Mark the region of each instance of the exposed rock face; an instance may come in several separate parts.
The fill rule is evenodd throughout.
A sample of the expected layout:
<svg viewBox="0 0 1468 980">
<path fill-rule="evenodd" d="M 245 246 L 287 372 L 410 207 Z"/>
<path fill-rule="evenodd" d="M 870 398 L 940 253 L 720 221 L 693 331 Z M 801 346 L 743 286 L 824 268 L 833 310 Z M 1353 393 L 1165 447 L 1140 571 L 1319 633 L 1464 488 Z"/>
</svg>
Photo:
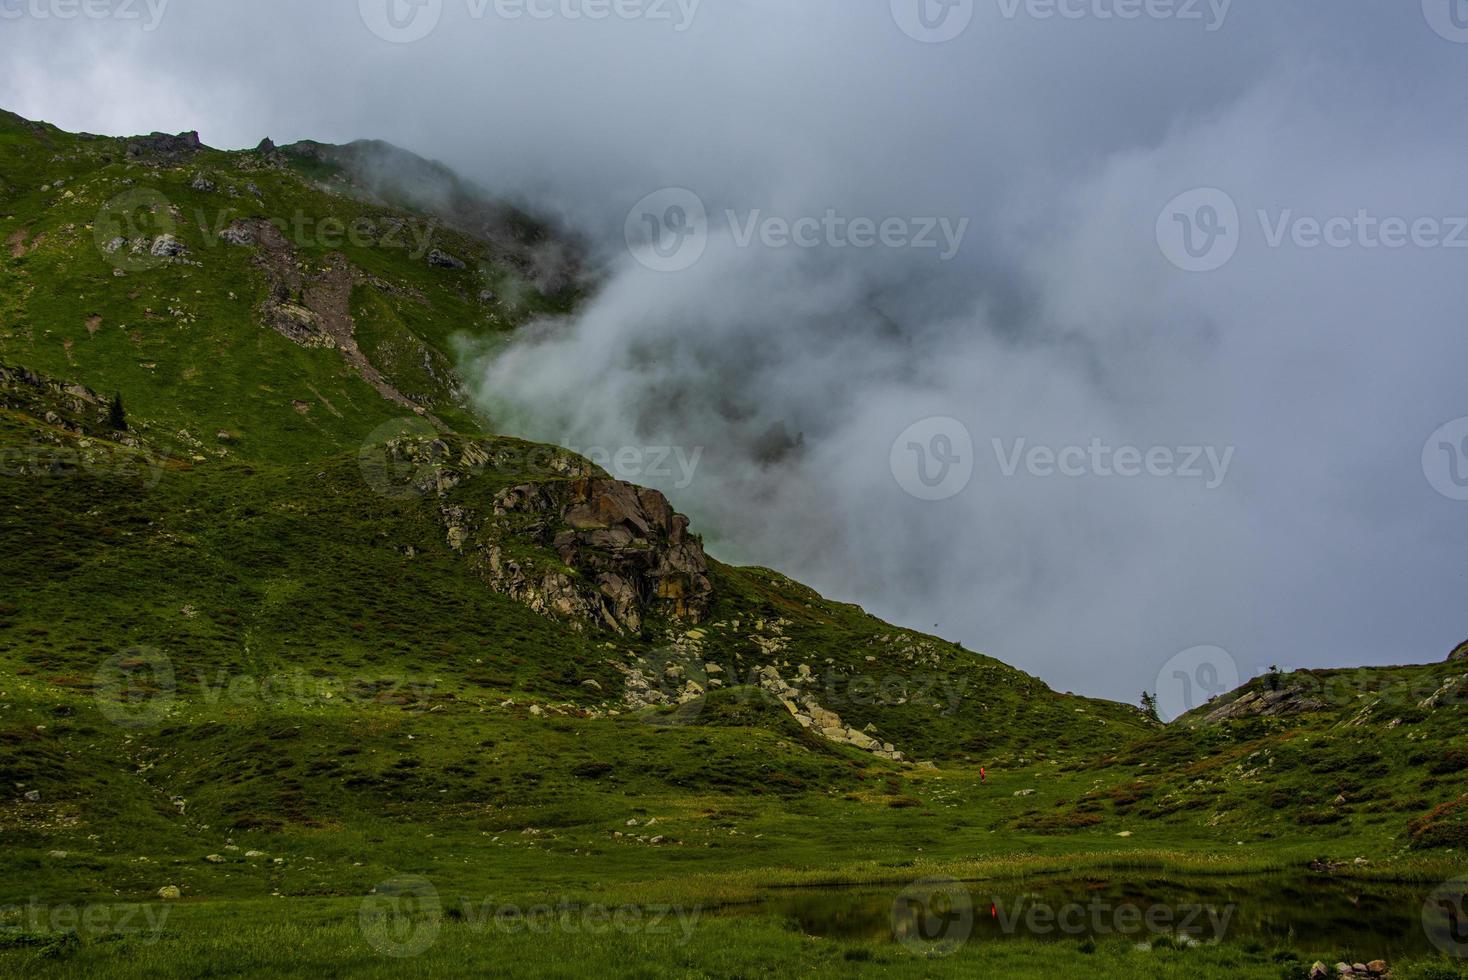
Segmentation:
<svg viewBox="0 0 1468 980">
<path fill-rule="evenodd" d="M 79 384 L 50 379 L 23 368 L 0 365 L 0 407 L 14 408 L 44 419 L 49 425 L 77 434 L 109 434 L 106 424 L 107 404 L 96 392 Z"/>
<path fill-rule="evenodd" d="M 676 513 L 662 493 L 614 480 L 586 477 L 574 481 L 516 486 L 502 491 L 495 500 L 496 516 L 521 515 L 555 518 L 552 523 L 538 523 L 536 531 L 549 540 L 559 558 L 595 584 L 595 593 L 581 595 L 606 625 L 635 632 L 641 630 L 645 610 L 652 610 L 672 619 L 697 623 L 706 615 L 713 593 L 702 543 L 688 533 L 688 518 Z"/>
<path fill-rule="evenodd" d="M 184 164 L 203 148 L 198 132 L 189 132 L 173 135 L 155 132 L 146 136 L 134 137 L 128 140 L 126 148 L 127 157 L 134 160 L 168 166 Z"/>
<path fill-rule="evenodd" d="M 786 682 L 776 667 L 768 666 L 759 671 L 759 683 L 761 688 L 778 699 L 802 727 L 813 732 L 830 741 L 855 747 L 893 761 L 904 761 L 904 755 L 889 743 L 884 743 L 844 723 L 838 714 L 819 705 L 813 696 L 801 692 L 799 688 Z M 808 665 L 800 665 L 800 680 L 810 680 L 811 674 Z"/>
<path fill-rule="evenodd" d="M 1448 661 L 1455 661 L 1468 660 L 1468 642 L 1464 642 L 1448 655 Z"/>
<path fill-rule="evenodd" d="M 469 441 L 457 448 L 445 439 L 400 438 L 383 445 L 383 472 L 393 472 L 411 495 L 440 498 L 439 514 L 449 546 L 467 557 L 475 571 L 497 591 L 542 613 L 597 624 L 618 631 L 641 632 L 649 614 L 692 624 L 704 620 L 714 595 L 702 542 L 688 532 L 688 518 L 676 513 L 662 493 L 602 477 L 586 460 L 554 447 L 513 446 Z M 506 487 L 494 496 L 489 514 L 444 498 L 483 471 L 544 473 L 545 480 Z"/>
<path fill-rule="evenodd" d="M 351 293 L 356 284 L 371 281 L 338 253 L 330 254 L 320 269 L 312 269 L 299 259 L 296 249 L 282 231 L 270 221 L 260 218 L 237 220 L 218 233 L 220 238 L 231 245 L 256 248 L 256 264 L 264 271 L 269 282 L 269 295 L 260 310 L 262 320 L 279 334 L 304 347 L 337 349 L 349 366 L 378 391 L 385 399 L 429 421 L 442 432 L 448 427 L 393 386 L 362 352 L 355 338 L 355 322 L 351 314 Z"/>
<path fill-rule="evenodd" d="M 1283 716 L 1328 710 L 1331 704 L 1314 696 L 1302 686 L 1285 684 L 1275 691 L 1266 687 L 1247 692 L 1236 699 L 1215 709 L 1205 716 L 1204 723 L 1213 724 L 1233 719 Z"/>
<path fill-rule="evenodd" d="M 1468 699 L 1468 675 L 1446 677 L 1439 689 L 1419 702 L 1419 707 L 1430 710 L 1462 703 Z"/>
</svg>

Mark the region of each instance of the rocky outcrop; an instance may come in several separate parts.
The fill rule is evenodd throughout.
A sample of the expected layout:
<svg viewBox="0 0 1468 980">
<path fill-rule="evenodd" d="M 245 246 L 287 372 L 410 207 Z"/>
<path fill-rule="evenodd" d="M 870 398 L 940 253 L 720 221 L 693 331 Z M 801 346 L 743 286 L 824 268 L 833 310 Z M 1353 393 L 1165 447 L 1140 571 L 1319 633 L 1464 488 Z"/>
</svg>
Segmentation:
<svg viewBox="0 0 1468 980">
<path fill-rule="evenodd" d="M 1432 694 L 1421 700 L 1418 706 L 1423 709 L 1434 710 L 1447 706 L 1453 706 L 1464 702 L 1468 697 L 1468 675 L 1458 675 L 1445 678 L 1439 688 Z"/>
<path fill-rule="evenodd" d="M 1465 642 L 1453 650 L 1446 659 L 1450 662 L 1468 660 L 1468 641 Z"/>
<path fill-rule="evenodd" d="M 220 239 L 231 245 L 256 249 L 256 264 L 265 274 L 269 285 L 267 297 L 259 309 L 264 324 L 302 347 L 336 349 L 351 368 L 387 400 L 432 423 L 439 431 L 447 431 L 447 426 L 397 388 L 373 365 L 357 343 L 355 323 L 351 313 L 351 292 L 356 284 L 372 281 L 337 252 L 327 256 L 320 268 L 312 269 L 300 259 L 292 243 L 274 222 L 261 218 L 235 220 L 218 234 Z"/>
<path fill-rule="evenodd" d="M 185 163 L 204 148 L 197 131 L 172 135 L 156 132 L 148 135 L 130 138 L 126 143 L 126 157 L 131 160 L 165 166 L 177 166 Z"/>
<path fill-rule="evenodd" d="M 624 632 L 641 632 L 650 616 L 687 623 L 702 622 L 714 598 L 707 559 L 700 540 L 688 530 L 688 518 L 675 512 L 661 492 L 606 478 L 586 460 L 564 450 L 515 442 L 403 437 L 373 448 L 373 479 L 391 475 L 397 492 L 440 499 L 439 515 L 449 546 L 469 559 L 474 570 L 497 591 L 540 612 Z M 495 493 L 486 509 L 449 495 L 483 473 L 540 477 L 538 482 L 518 482 Z"/>
<path fill-rule="evenodd" d="M 496 516 L 530 517 L 529 532 L 549 544 L 563 563 L 578 572 L 592 587 L 574 590 L 583 601 L 578 604 L 560 587 L 571 583 L 554 582 L 562 605 L 590 607 L 593 617 L 614 628 L 639 632 L 647 612 L 683 622 L 701 622 L 714 594 L 701 541 L 688 532 L 688 518 L 676 513 L 661 492 L 613 480 L 587 476 L 573 481 L 522 485 L 504 489 L 493 502 Z M 515 589 L 525 573 L 511 562 L 501 561 L 499 574 Z"/>
<path fill-rule="evenodd" d="M 1302 686 L 1285 683 L 1275 690 L 1267 686 L 1245 692 L 1235 699 L 1219 706 L 1207 714 L 1203 720 L 1205 724 L 1215 724 L 1230 720 L 1255 717 L 1273 717 L 1308 713 L 1328 710 L 1331 705 Z"/>
<path fill-rule="evenodd" d="M 780 701 L 802 727 L 830 741 L 855 747 L 893 761 L 904 761 L 903 754 L 890 743 L 884 743 L 868 734 L 844 723 L 838 714 L 823 707 L 811 696 L 785 680 L 775 666 L 766 666 L 758 674 L 760 687 Z M 798 680 L 809 681 L 812 676 L 808 665 L 800 665 Z"/>
</svg>

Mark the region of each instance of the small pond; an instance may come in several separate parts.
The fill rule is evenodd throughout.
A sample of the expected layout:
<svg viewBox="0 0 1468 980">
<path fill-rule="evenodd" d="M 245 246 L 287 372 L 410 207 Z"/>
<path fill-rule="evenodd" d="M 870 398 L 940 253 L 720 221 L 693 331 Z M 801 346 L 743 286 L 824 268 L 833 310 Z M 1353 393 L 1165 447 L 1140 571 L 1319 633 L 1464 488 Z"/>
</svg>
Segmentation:
<svg viewBox="0 0 1468 980">
<path fill-rule="evenodd" d="M 1440 950 L 1468 957 L 1468 908 L 1460 887 L 1351 881 L 1322 875 L 1270 875 L 1182 880 L 1159 876 L 1094 875 L 963 882 L 941 879 L 882 887 L 772 889 L 762 893 L 756 903 L 729 911 L 768 914 L 787 920 L 807 934 L 832 938 L 882 940 L 936 947 L 967 942 L 1113 940 L 1119 936 L 1134 942 L 1257 944 L 1268 950 L 1280 947 L 1325 951 L 1356 961 L 1427 954 Z"/>
</svg>

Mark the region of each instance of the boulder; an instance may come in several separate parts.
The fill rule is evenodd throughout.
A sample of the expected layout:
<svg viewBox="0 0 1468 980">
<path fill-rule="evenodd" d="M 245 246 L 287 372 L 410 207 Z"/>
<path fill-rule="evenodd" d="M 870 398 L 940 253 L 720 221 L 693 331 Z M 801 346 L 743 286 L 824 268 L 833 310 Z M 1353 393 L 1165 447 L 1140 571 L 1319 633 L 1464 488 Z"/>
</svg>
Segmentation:
<svg viewBox="0 0 1468 980">
<path fill-rule="evenodd" d="M 149 252 L 153 257 L 164 258 L 178 258 L 187 254 L 187 248 L 178 238 L 170 234 L 164 234 L 155 239 Z"/>
<path fill-rule="evenodd" d="M 466 268 L 465 262 L 453 255 L 440 249 L 435 248 L 428 253 L 427 260 L 430 266 L 437 268 L 455 270 L 462 270 Z"/>
<path fill-rule="evenodd" d="M 256 244 L 256 238 L 253 226 L 249 222 L 241 221 L 235 221 L 219 232 L 218 238 L 228 244 L 243 247 L 250 246 Z"/>
<path fill-rule="evenodd" d="M 181 891 L 179 887 L 172 885 L 161 887 L 157 894 L 160 899 L 167 900 L 176 900 L 181 899 Z"/>
</svg>

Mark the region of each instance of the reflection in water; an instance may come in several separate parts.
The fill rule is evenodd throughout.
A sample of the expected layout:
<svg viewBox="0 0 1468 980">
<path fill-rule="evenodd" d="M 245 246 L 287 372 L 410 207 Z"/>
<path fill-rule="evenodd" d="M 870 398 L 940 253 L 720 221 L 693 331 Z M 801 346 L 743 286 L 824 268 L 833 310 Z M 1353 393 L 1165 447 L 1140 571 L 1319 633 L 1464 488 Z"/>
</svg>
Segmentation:
<svg viewBox="0 0 1468 980">
<path fill-rule="evenodd" d="M 1432 888 L 1425 886 L 1340 881 L 1323 876 L 1266 876 L 1207 878 L 1181 882 L 1159 877 L 1135 878 L 1099 877 L 957 883 L 926 881 L 904 887 L 835 889 L 775 889 L 762 895 L 757 911 L 789 919 L 807 934 L 843 939 L 944 941 L 1065 940 L 1124 938 L 1143 943 L 1165 934 L 1187 942 L 1260 943 L 1267 947 L 1285 946 L 1334 951 L 1347 958 L 1366 959 L 1429 953 L 1434 950 L 1423 924 L 1423 909 Z M 955 887 L 966 893 L 968 900 L 956 899 Z"/>
</svg>

